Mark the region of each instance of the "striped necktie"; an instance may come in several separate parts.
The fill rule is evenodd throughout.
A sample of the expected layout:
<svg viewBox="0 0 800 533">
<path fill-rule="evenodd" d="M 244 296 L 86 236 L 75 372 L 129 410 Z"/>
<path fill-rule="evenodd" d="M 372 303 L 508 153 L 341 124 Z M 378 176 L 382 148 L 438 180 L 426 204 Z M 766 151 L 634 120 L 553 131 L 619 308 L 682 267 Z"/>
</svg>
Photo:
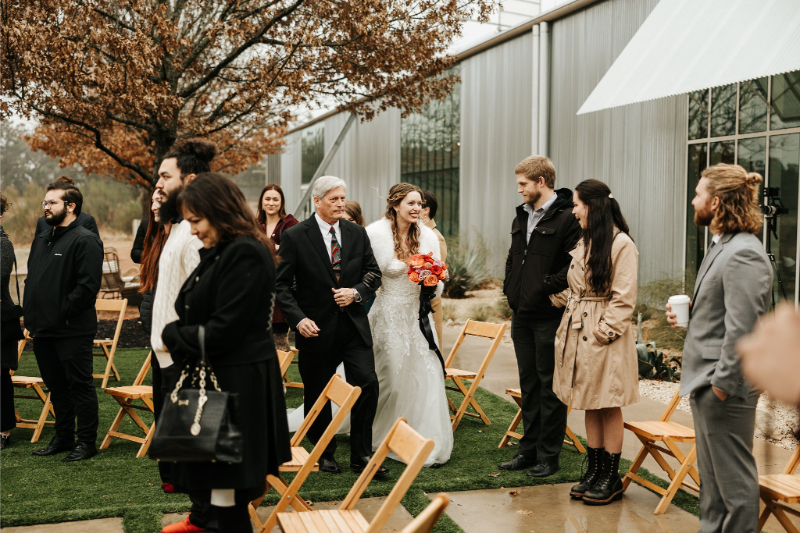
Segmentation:
<svg viewBox="0 0 800 533">
<path fill-rule="evenodd" d="M 339 243 L 337 239 L 336 234 L 334 227 L 331 227 L 330 231 L 331 235 L 331 255 L 332 267 L 338 284 L 340 280 L 341 274 L 341 251 Z"/>
</svg>

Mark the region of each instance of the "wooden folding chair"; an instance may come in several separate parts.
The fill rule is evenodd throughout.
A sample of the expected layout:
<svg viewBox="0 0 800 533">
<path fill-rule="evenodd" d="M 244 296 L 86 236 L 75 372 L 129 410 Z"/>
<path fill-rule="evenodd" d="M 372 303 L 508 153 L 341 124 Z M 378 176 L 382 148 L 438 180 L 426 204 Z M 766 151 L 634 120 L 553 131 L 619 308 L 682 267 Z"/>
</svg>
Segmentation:
<svg viewBox="0 0 800 533">
<path fill-rule="evenodd" d="M 800 476 L 794 474 L 800 464 L 800 447 L 797 447 L 791 457 L 787 465 L 781 474 L 759 476 L 760 496 L 765 505 L 760 514 L 758 528 L 759 532 L 763 529 L 770 515 L 774 514 L 778 521 L 788 533 L 800 533 L 798 529 L 790 520 L 786 512 L 800 519 L 800 511 L 787 505 L 800 503 Z"/>
<path fill-rule="evenodd" d="M 12 384 L 15 389 L 32 389 L 35 395 L 14 394 L 14 398 L 25 399 L 31 399 L 41 401 L 43 406 L 38 419 L 23 419 L 15 407 L 16 427 L 31 429 L 35 429 L 31 441 L 32 443 L 37 442 L 40 437 L 42 431 L 46 424 L 54 424 L 53 420 L 47 420 L 48 414 L 55 418 L 54 410 L 52 406 L 50 393 L 45 394 L 42 387 L 46 385 L 41 377 L 31 377 L 15 375 L 11 370 Z M 18 342 L 18 360 L 20 359 L 27 341 L 32 339 L 28 331 L 29 330 L 25 330 L 23 339 Z"/>
<path fill-rule="evenodd" d="M 515 431 L 522 419 L 521 393 L 521 389 L 506 389 L 506 393 L 513 398 L 520 408 L 501 440 L 498 448 L 502 448 L 508 446 L 509 442 L 512 437 L 519 440 L 523 435 Z M 581 453 L 586 453 L 586 450 L 577 438 L 572 430 L 567 426 L 565 431 L 566 437 L 563 442 L 568 445 L 575 447 Z M 571 410 L 571 405 L 568 409 L 568 415 Z"/>
<path fill-rule="evenodd" d="M 279 472 L 297 472 L 290 485 L 279 476 L 268 475 L 266 492 L 249 504 L 250 517 L 261 533 L 272 531 L 277 522 L 277 516 L 290 505 L 297 511 L 311 511 L 310 507 L 297 494 L 310 472 L 319 470 L 318 460 L 329 444 L 361 393 L 361 389 L 350 385 L 337 374 L 332 378 L 303 421 L 300 427 L 291 440 L 292 460 L 279 466 Z M 340 408 L 310 453 L 299 445 L 310 428 L 329 400 Z M 272 487 L 282 496 L 265 522 L 261 522 L 256 510 Z"/>
<path fill-rule="evenodd" d="M 304 388 L 304 384 L 301 382 L 293 382 L 288 376 L 284 370 L 283 372 L 284 385 L 287 387 L 298 388 Z M 290 352 L 292 356 L 292 359 L 290 359 L 290 364 L 294 364 L 296 365 L 300 363 L 298 361 L 294 360 L 294 356 L 300 352 L 295 348 L 291 348 Z"/>
<path fill-rule="evenodd" d="M 693 465 L 696 459 L 695 431 L 692 429 L 669 420 L 680 402 L 679 389 L 675 394 L 658 421 L 638 422 L 625 422 L 624 427 L 633 432 L 644 445 L 631 465 L 623 480 L 623 490 L 627 489 L 632 479 L 663 496 L 655 510 L 654 514 L 663 514 L 679 488 L 683 486 L 699 492 L 700 479 L 699 474 Z M 636 474 L 649 453 L 668 475 L 671 481 L 667 489 L 662 488 Z M 674 457 L 679 461 L 680 465 L 677 471 L 672 469 L 661 453 Z M 692 442 L 693 446 L 688 454 L 684 455 L 677 445 L 678 442 Z M 685 482 L 684 478 L 688 473 L 697 485 Z M 664 443 L 666 448 L 656 443 Z"/>
<path fill-rule="evenodd" d="M 449 504 L 449 496 L 444 493 L 439 493 L 432 501 L 412 522 L 401 531 L 401 533 L 429 533 L 433 528 Z"/>
<path fill-rule="evenodd" d="M 148 354 L 133 384 L 129 386 L 107 388 L 103 391 L 111 396 L 120 404 L 120 409 L 102 443 L 100 449 L 107 449 L 114 437 L 142 444 L 135 458 L 141 458 L 145 456 L 151 442 L 155 429 L 155 421 L 149 426 L 137 415 L 136 410 L 154 413 L 153 396 L 153 388 L 142 384 L 150 368 L 152 354 Z M 120 432 L 119 428 L 127 414 L 144 433 L 144 438 Z M 137 400 L 143 401 L 144 406 L 133 404 Z"/>
<path fill-rule="evenodd" d="M 119 312 L 119 316 L 113 339 L 96 339 L 93 343 L 93 348 L 101 348 L 102 352 L 93 352 L 94 357 L 105 357 L 106 361 L 106 366 L 103 374 L 93 374 L 93 378 L 103 378 L 101 387 L 105 389 L 112 371 L 117 381 L 120 381 L 120 376 L 113 361 L 124 320 L 128 300 L 96 299 L 96 311 L 114 311 Z"/>
<path fill-rule="evenodd" d="M 294 354 L 290 351 L 276 350 L 277 354 L 282 377 L 286 378 L 286 374 L 292 362 Z"/>
<path fill-rule="evenodd" d="M 452 412 L 451 416 L 453 432 L 455 431 L 464 415 L 479 418 L 487 425 L 492 424 L 475 399 L 474 396 L 492 358 L 501 341 L 506 328 L 506 324 L 498 324 L 479 322 L 468 319 L 461 331 L 445 363 L 446 371 L 446 379 L 454 383 L 455 387 L 445 387 L 449 390 L 460 392 L 465 397 L 458 409 L 448 397 L 448 403 Z M 452 362 L 467 335 L 492 339 L 493 341 L 477 372 L 457 369 L 450 366 Z M 472 380 L 468 390 L 463 380 Z M 476 413 L 466 412 L 468 406 L 472 406 Z"/>
<path fill-rule="evenodd" d="M 347 495 L 338 510 L 297 513 L 278 513 L 278 523 L 283 533 L 322 532 L 352 533 L 376 533 L 380 532 L 418 474 L 434 447 L 433 439 L 425 439 L 409 426 L 403 418 L 399 418 L 374 454 L 372 458 Z M 398 455 L 407 466 L 373 519 L 371 523 L 367 522 L 359 511 L 353 509 L 359 499 L 390 451 Z"/>
</svg>

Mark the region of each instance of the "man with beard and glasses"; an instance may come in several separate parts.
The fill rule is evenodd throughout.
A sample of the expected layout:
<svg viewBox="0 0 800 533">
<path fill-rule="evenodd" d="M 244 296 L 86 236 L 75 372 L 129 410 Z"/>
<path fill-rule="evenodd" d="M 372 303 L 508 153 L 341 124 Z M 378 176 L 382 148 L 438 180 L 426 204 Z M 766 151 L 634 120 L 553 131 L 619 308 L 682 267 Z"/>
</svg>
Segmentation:
<svg viewBox="0 0 800 533">
<path fill-rule="evenodd" d="M 99 231 L 95 219 L 90 215 L 84 212 L 80 212 L 77 217 L 77 221 L 79 225 L 84 227 L 99 237 Z M 48 225 L 46 216 L 42 216 L 37 220 L 36 231 L 36 235 L 46 231 L 51 233 L 52 227 Z M 73 179 L 67 176 L 61 176 L 54 181 L 55 184 L 63 184 L 75 187 L 75 184 Z"/>
<path fill-rule="evenodd" d="M 739 165 L 718 164 L 703 171 L 692 204 L 695 209 L 695 225 L 708 227 L 714 237 L 697 274 L 684 348 L 680 394 L 690 396 L 696 436 L 698 470 L 702 487 L 700 494 L 700 524 L 702 533 L 754 533 L 758 531 L 759 485 L 756 464 L 752 453 L 756 410 L 759 393 L 742 375 L 740 357 L 735 349 L 736 340 L 752 331 L 759 316 L 767 312 L 773 279 L 769 260 L 758 237 L 763 220 L 757 201 L 758 189 L 763 177 L 756 173 L 749 173 Z M 677 328 L 676 316 L 667 303 L 669 322 Z"/>
<path fill-rule="evenodd" d="M 552 306 L 549 296 L 567 289 L 567 276 L 572 258 L 570 253 L 581 236 L 580 224 L 572 214 L 573 194 L 569 188 L 554 190 L 556 174 L 553 163 L 545 156 L 530 156 L 518 164 L 515 170 L 518 191 L 525 202 L 517 208 L 511 231 L 511 245 L 507 259 L 503 291 L 513 312 L 511 335 L 518 364 L 524 433 L 514 458 L 497 466 L 504 470 L 529 469 L 528 477 L 547 477 L 559 470 L 559 458 L 567 423 L 567 406 L 560 401 L 553 390 L 555 362 L 554 345 L 563 310 Z"/>
<path fill-rule="evenodd" d="M 179 216 L 177 201 L 178 195 L 199 173 L 211 171 L 209 164 L 216 154 L 216 146 L 211 142 L 200 139 L 178 140 L 160 164 L 156 190 L 161 196 L 161 204 L 158 210 L 158 223 L 163 225 L 167 237 L 158 260 L 158 271 L 155 295 L 152 309 L 151 346 L 161 373 L 161 394 L 164 399 L 173 389 L 180 375 L 180 365 L 176 365 L 162 339 L 163 330 L 167 324 L 178 320 L 175 303 L 183 284 L 200 262 L 199 250 L 203 247 L 202 242 L 192 234 L 190 224 Z M 162 531 L 166 533 L 183 533 L 216 530 L 216 519 L 212 516 L 210 498 L 207 494 L 189 493 L 192 504 L 191 514 L 184 521 L 165 527 Z M 176 491 L 181 492 L 183 487 L 173 487 Z"/>
<path fill-rule="evenodd" d="M 83 201 L 80 191 L 71 184 L 59 182 L 48 185 L 43 205 L 46 223 L 54 229 L 37 234 L 30 251 L 23 306 L 25 325 L 34 338 L 34 353 L 43 379 L 50 392 L 55 416 L 56 435 L 46 447 L 32 452 L 38 457 L 70 452 L 62 461 L 71 462 L 91 458 L 97 454 L 98 401 L 92 376 L 93 364 L 92 346 L 97 327 L 95 300 L 101 284 L 103 255 L 103 246 L 98 236 L 79 224 L 77 218 L 80 214 Z M 77 444 L 75 441 L 77 417 Z"/>
</svg>

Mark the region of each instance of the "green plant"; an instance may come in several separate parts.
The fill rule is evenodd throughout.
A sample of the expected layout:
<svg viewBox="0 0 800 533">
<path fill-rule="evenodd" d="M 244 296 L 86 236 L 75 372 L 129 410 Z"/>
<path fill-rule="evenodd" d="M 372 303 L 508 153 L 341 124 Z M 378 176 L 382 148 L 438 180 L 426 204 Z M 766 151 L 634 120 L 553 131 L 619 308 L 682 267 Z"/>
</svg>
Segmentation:
<svg viewBox="0 0 800 533">
<path fill-rule="evenodd" d="M 506 296 L 502 296 L 496 303 L 496 312 L 499 317 L 505 320 L 510 320 L 512 317 L 512 311 L 508 303 L 508 300 Z"/>
<path fill-rule="evenodd" d="M 673 275 L 666 275 L 661 278 L 639 285 L 636 310 L 644 309 L 650 313 L 649 318 L 656 319 L 656 324 L 647 332 L 645 340 L 655 342 L 661 348 L 666 348 L 682 350 L 687 330 L 683 328 L 672 328 L 666 319 L 665 306 L 670 296 L 681 294 L 693 295 L 696 278 L 696 273 L 690 269 Z M 646 320 L 644 310 L 642 319 Z"/>
<path fill-rule="evenodd" d="M 455 299 L 466 298 L 466 293 L 473 290 L 491 278 L 491 271 L 488 263 L 489 251 L 487 244 L 480 234 L 476 234 L 468 238 L 462 234 L 448 244 L 448 250 L 447 259 L 449 279 L 444 284 L 444 296 Z"/>
<path fill-rule="evenodd" d="M 490 305 L 482 303 L 475 303 L 470 308 L 469 318 L 481 322 L 486 322 L 495 315 L 494 309 Z"/>
<path fill-rule="evenodd" d="M 444 321 L 452 320 L 456 321 L 456 308 L 455 304 L 451 303 L 444 303 L 442 307 L 442 317 Z"/>
</svg>

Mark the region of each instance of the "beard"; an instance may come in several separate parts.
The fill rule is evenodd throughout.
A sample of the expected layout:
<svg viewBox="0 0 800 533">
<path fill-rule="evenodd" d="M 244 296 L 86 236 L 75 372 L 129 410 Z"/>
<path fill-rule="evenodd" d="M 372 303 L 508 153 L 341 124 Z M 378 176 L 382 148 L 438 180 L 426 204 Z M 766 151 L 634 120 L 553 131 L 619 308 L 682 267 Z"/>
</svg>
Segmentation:
<svg viewBox="0 0 800 533">
<path fill-rule="evenodd" d="M 48 225 L 52 227 L 58 226 L 65 220 L 67 212 L 66 207 L 61 210 L 62 211 L 56 212 L 51 209 L 49 218 L 46 214 L 45 216 L 45 220 Z"/>
<path fill-rule="evenodd" d="M 711 222 L 713 221 L 714 215 L 708 207 L 706 204 L 701 210 L 695 209 L 694 221 L 695 225 L 700 226 L 710 226 Z"/>
<path fill-rule="evenodd" d="M 532 207 L 541 199 L 542 195 L 541 191 L 536 190 L 538 191 L 529 197 L 530 199 L 527 203 Z"/>
<path fill-rule="evenodd" d="M 159 224 L 165 224 L 171 222 L 179 216 L 177 201 L 177 197 L 181 190 L 174 191 L 167 196 L 162 197 L 162 201 L 158 210 Z"/>
</svg>

